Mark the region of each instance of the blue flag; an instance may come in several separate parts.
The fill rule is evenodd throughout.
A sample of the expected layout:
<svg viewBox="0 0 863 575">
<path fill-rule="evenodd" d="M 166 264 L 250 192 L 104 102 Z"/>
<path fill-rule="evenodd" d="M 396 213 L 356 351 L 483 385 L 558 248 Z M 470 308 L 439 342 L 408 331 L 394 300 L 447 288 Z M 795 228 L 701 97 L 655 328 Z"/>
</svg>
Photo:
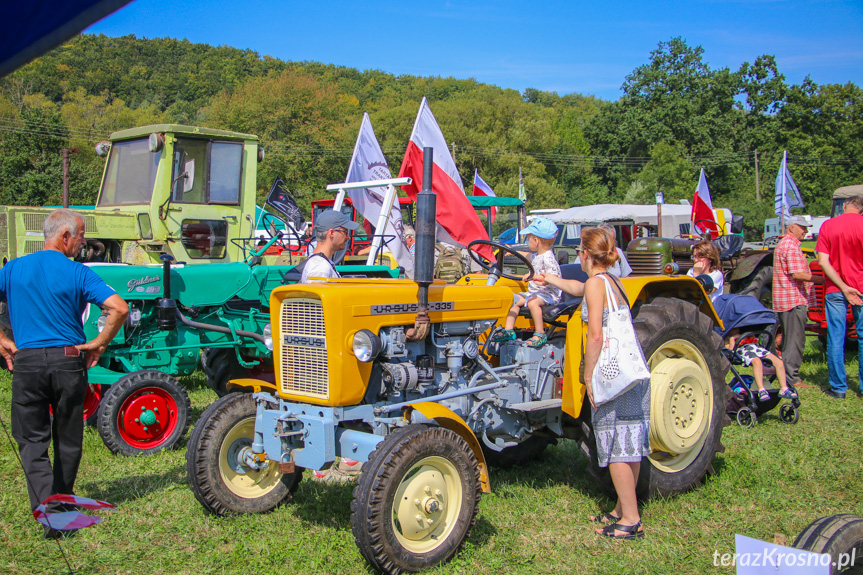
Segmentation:
<svg viewBox="0 0 863 575">
<path fill-rule="evenodd" d="M 787 151 L 785 151 L 781 165 L 776 179 L 774 205 L 776 215 L 782 217 L 784 212 L 784 217 L 791 217 L 790 208 L 803 208 L 804 204 L 796 184 L 788 169 L 787 162 Z"/>
</svg>

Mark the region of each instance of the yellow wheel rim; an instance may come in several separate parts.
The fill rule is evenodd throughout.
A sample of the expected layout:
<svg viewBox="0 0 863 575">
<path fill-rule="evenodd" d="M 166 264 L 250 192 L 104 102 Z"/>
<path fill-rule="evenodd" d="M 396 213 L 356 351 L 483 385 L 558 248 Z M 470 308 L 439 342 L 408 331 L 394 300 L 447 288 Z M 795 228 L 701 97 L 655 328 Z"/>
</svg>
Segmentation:
<svg viewBox="0 0 863 575">
<path fill-rule="evenodd" d="M 415 463 L 400 481 L 393 500 L 392 521 L 393 529 L 397 539 L 404 548 L 413 553 L 428 553 L 445 542 L 455 527 L 464 496 L 457 468 L 448 460 L 441 457 L 433 456 L 421 460 Z"/>
<path fill-rule="evenodd" d="M 228 489 L 240 498 L 254 499 L 264 496 L 279 485 L 282 476 L 273 462 L 267 462 L 267 466 L 261 470 L 255 470 L 245 465 L 241 459 L 241 451 L 247 447 L 251 447 L 254 434 L 255 417 L 249 417 L 237 423 L 227 434 L 221 446 L 219 453 L 219 470 L 221 478 Z"/>
<path fill-rule="evenodd" d="M 711 375 L 705 358 L 693 342 L 677 339 L 666 342 L 649 358 L 648 365 L 651 371 L 651 403 L 650 434 L 651 452 L 649 459 L 652 465 L 663 472 L 675 473 L 688 467 L 700 452 L 708 436 L 712 421 L 714 397 Z"/>
</svg>

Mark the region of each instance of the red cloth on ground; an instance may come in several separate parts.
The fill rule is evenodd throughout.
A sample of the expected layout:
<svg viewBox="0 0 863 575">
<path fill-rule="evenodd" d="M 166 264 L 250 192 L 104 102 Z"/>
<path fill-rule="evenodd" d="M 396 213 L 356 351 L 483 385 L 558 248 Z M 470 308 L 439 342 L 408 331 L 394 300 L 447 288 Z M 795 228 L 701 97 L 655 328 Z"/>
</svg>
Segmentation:
<svg viewBox="0 0 863 575">
<path fill-rule="evenodd" d="M 816 246 L 817 252 L 828 254 L 830 263 L 846 284 L 859 290 L 863 291 L 863 214 L 846 213 L 830 219 L 821 226 Z M 837 286 L 828 278 L 825 278 L 826 294 L 840 292 Z"/>
</svg>

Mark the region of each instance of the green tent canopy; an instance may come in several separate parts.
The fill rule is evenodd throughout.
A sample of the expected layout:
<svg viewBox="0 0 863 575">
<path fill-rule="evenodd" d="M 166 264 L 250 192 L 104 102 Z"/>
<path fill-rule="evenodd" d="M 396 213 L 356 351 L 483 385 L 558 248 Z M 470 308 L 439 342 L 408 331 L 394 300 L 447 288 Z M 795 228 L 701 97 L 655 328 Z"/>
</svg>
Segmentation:
<svg viewBox="0 0 863 575">
<path fill-rule="evenodd" d="M 523 202 L 517 198 L 478 196 L 466 196 L 474 208 L 505 207 L 514 207 L 523 206 Z"/>
</svg>

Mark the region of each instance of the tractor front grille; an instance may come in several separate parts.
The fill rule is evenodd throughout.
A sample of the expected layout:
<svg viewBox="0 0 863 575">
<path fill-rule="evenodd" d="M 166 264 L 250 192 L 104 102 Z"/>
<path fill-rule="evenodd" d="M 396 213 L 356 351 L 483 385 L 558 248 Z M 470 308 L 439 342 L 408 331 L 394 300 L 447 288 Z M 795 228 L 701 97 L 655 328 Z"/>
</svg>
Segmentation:
<svg viewBox="0 0 863 575">
<path fill-rule="evenodd" d="M 648 253 L 630 252 L 626 254 L 627 260 L 632 270 L 632 275 L 656 275 L 661 274 L 663 270 L 662 259 L 662 254 L 658 253 Z"/>
<path fill-rule="evenodd" d="M 44 221 L 49 212 L 26 212 L 22 214 L 22 219 L 25 232 L 37 232 L 42 233 Z M 85 224 L 85 234 L 90 235 L 97 233 L 97 228 L 96 217 L 93 215 L 88 215 L 77 212 L 83 219 Z"/>
<path fill-rule="evenodd" d="M 283 300 L 281 306 L 281 368 L 280 391 L 284 394 L 309 396 L 322 399 L 329 399 L 329 384 L 325 326 L 321 301 L 313 299 L 296 298 Z"/>
<path fill-rule="evenodd" d="M 44 247 L 45 242 L 42 240 L 25 240 L 24 245 L 24 255 L 29 255 L 41 251 Z"/>
</svg>

